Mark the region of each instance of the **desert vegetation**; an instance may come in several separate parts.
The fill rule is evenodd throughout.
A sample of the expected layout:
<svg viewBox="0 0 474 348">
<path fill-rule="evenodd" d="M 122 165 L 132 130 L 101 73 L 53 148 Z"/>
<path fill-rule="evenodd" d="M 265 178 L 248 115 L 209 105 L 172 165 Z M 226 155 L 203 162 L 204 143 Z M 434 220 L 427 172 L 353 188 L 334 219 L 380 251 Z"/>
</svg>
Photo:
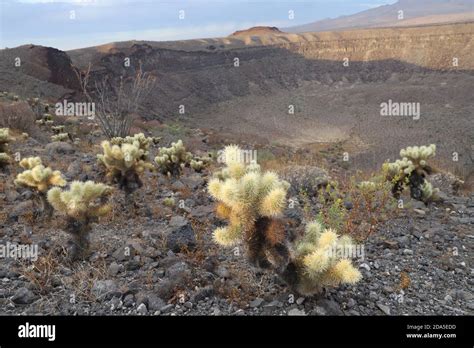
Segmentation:
<svg viewBox="0 0 474 348">
<path fill-rule="evenodd" d="M 140 176 L 145 170 L 154 168 L 148 160 L 150 143 L 154 142 L 152 138 L 147 138 L 141 133 L 131 137 L 122 138 L 116 137 L 109 141 L 103 141 L 101 145 L 104 153 L 97 156 L 99 163 L 103 165 L 106 169 L 108 179 L 117 183 L 119 187 L 127 193 L 131 193 L 143 186 Z"/>
<path fill-rule="evenodd" d="M 278 219 L 286 205 L 286 192 L 288 188 L 288 183 L 280 180 L 276 174 L 272 172 L 262 173 L 258 164 L 245 165 L 236 159 L 236 155 L 242 150 L 236 146 L 227 146 L 224 152 L 224 160 L 226 167 L 221 171 L 215 174 L 215 178 L 210 181 L 208 188 L 210 194 L 219 201 L 216 211 L 219 216 L 229 221 L 229 226 L 216 229 L 213 234 L 214 240 L 222 246 L 233 246 L 241 240 L 245 242 L 248 261 L 260 267 L 271 267 L 282 270 L 286 268 L 289 261 L 289 252 L 286 242 L 286 235 L 283 225 Z"/>
<path fill-rule="evenodd" d="M 83 73 L 75 69 L 77 80 L 79 81 L 83 94 L 89 102 L 97 106 L 95 112 L 100 123 L 102 131 L 108 138 L 121 137 L 125 137 L 129 135 L 133 118 L 139 110 L 155 85 L 155 77 L 145 72 L 139 67 L 133 76 L 120 76 L 119 81 L 111 81 L 107 75 L 92 85 L 91 80 L 91 64 Z"/>
<path fill-rule="evenodd" d="M 155 161 L 158 167 L 158 169 L 161 173 L 171 177 L 179 177 L 185 167 L 190 167 L 197 172 L 201 171 L 209 161 L 208 159 L 203 159 L 193 156 L 191 152 L 187 152 L 182 140 L 178 140 L 177 142 L 173 142 L 169 148 L 163 147 L 159 149 L 159 154 L 155 157 Z"/>
<path fill-rule="evenodd" d="M 242 268 L 232 275 L 238 278 L 254 272 L 276 277 L 282 282 L 278 290 L 317 301 L 328 291 L 350 292 L 353 287 L 368 287 L 371 283 L 370 277 L 356 257 L 362 246 L 377 236 L 387 223 L 404 215 L 407 208 L 398 206 L 398 200 L 407 192 L 405 199 L 421 200 L 425 206 L 438 202 L 432 198 L 427 180 L 434 172 L 428 162 L 435 154 L 435 146 L 410 147 L 401 151 L 401 160 L 383 165 L 381 170 L 362 180 L 355 175 L 347 179 L 335 175 L 331 178 L 321 169 L 308 171 L 310 178 L 304 177 L 305 170 L 299 166 L 294 177 L 280 174 L 274 156 L 266 155 L 266 162 L 275 168 L 269 170 L 254 161 L 246 163 L 240 146 L 232 145 L 217 150 L 221 164 L 209 160 L 209 148 L 197 155 L 187 150 L 182 139 L 172 143 L 170 147 L 155 148 L 161 138 L 136 132 L 133 136 L 117 137 L 101 141 L 91 133 L 88 138 L 94 140 L 91 147 L 59 141 L 63 146 L 76 148 L 90 158 L 87 177 L 80 179 L 80 171 L 73 175 L 69 167 L 64 173 L 46 166 L 40 157 L 27 157 L 12 166 L 23 169 L 13 182 L 20 191 L 30 190 L 33 194 L 35 216 L 45 218 L 34 220 L 52 227 L 52 214 L 58 215 L 53 225 L 70 236 L 68 240 L 56 243 L 75 270 L 80 262 L 93 263 L 99 251 L 108 248 L 108 242 L 96 240 L 111 224 L 122 216 L 139 221 L 149 214 L 172 230 L 157 242 L 164 252 L 177 252 L 181 259 L 197 268 L 216 267 L 226 277 L 230 277 L 218 263 L 213 266 L 202 266 L 212 258 L 226 260 L 226 254 L 240 255 L 225 268 L 238 261 Z M 160 296 L 170 301 L 186 294 L 190 275 L 186 272 L 159 284 Z M 49 269 L 41 274 L 27 267 L 22 271 L 44 297 L 53 287 L 55 270 Z M 238 287 L 242 293 L 236 293 L 231 284 L 214 284 L 215 292 L 237 303 L 257 289 L 255 283 L 243 283 Z M 123 247 L 122 236 L 116 235 L 118 246 L 114 258 L 144 260 L 148 254 L 137 245 Z M 42 271 L 46 265 L 60 264 L 63 255 L 50 250 L 48 256 L 41 256 L 35 268 Z M 119 190 L 127 195 L 134 193 L 134 200 L 141 203 L 125 215 L 119 212 L 131 206 L 119 204 Z M 100 295 L 96 287 L 106 280 L 95 279 L 89 283 L 91 288 L 81 290 L 81 299 Z M 31 140 L 20 135 L 12 144 L 8 132 L 3 130 L 4 143 L 16 147 Z M 66 127 L 60 122 L 46 129 L 53 136 L 62 135 Z M 186 206 L 190 200 L 214 209 L 198 218 L 199 205 Z M 49 226 L 41 238 L 60 238 Z M 148 270 L 143 279 L 148 284 L 156 281 Z M 162 198 L 155 203 L 147 197 L 148 193 Z M 410 281 L 404 274 L 403 289 L 408 289 Z M 102 273 L 95 272 L 95 277 L 108 277 Z M 154 207 L 150 213 L 146 213 L 147 206 Z M 117 186 L 117 191 L 104 182 Z M 97 164 L 92 163 L 96 151 Z M 145 308 L 154 308 L 150 301 Z M 91 156 L 81 151 L 91 151 Z"/>
<path fill-rule="evenodd" d="M 243 239 L 249 262 L 259 267 L 272 269 L 300 294 L 310 295 L 318 292 L 326 286 L 336 286 L 342 283 L 355 284 L 362 276 L 352 265 L 349 259 L 338 258 L 330 255 L 332 249 L 343 247 L 352 248 L 351 238 L 347 236 L 340 237 L 331 229 L 324 229 L 319 222 L 313 221 L 306 226 L 305 232 L 293 246 L 289 241 L 284 223 L 279 219 L 287 203 L 286 195 L 289 184 L 279 179 L 275 172 L 261 172 L 260 166 L 256 163 L 247 166 L 236 159 L 241 149 L 236 146 L 227 146 L 224 151 L 224 161 L 227 167 L 215 174 L 215 178 L 209 184 L 209 193 L 220 202 L 215 210 L 220 217 L 229 220 L 229 226 L 214 230 L 214 240 L 219 244 L 226 247 L 233 246 Z"/>
<path fill-rule="evenodd" d="M 345 316 L 397 315 L 410 317 L 418 315 L 474 315 L 473 248 L 474 226 L 472 94 L 474 79 L 472 0 L 367 1 L 367 5 L 350 1 L 286 2 L 288 4 L 245 0 L 245 12 L 237 2 L 199 1 L 199 6 L 183 6 L 171 1 L 21 1 L 9 1 L 0 14 L 5 44 L 0 53 L 0 315 L 108 316 L 120 315 L 200 316 L 204 315 Z M 232 35 L 225 23 L 282 22 L 282 27 L 237 28 Z M 148 332 L 116 332 L 103 340 L 149 338 Z M 274 339 L 304 337 L 320 342 L 305 331 L 292 331 L 271 333 Z M 157 42 L 149 39 L 173 35 L 200 38 Z M 223 34 L 218 38 L 204 38 L 192 26 Z M 314 22 L 321 10 L 341 17 Z M 32 23 L 16 20 L 24 13 L 36 13 Z M 23 42 L 34 26 L 34 44 Z M 193 328 L 183 327 L 182 334 L 194 339 Z M 372 327 L 364 330 L 360 340 L 369 341 Z M 167 333 L 157 325 L 158 343 Z M 116 41 L 87 47 L 112 36 Z M 48 38 L 49 48 L 38 43 L 38 38 Z M 63 329 L 58 326 L 58 342 L 64 339 Z M 221 335 L 233 337 L 229 326 Z M 77 333 L 87 338 L 89 332 L 77 329 Z M 349 341 L 356 336 L 340 334 Z M 357 14 L 361 6 L 371 8 Z"/>
<path fill-rule="evenodd" d="M 435 198 L 436 191 L 426 177 L 433 173 L 433 168 L 429 165 L 428 160 L 432 158 L 436 155 L 436 145 L 433 144 L 429 146 L 413 147 L 408 147 L 400 151 L 400 156 L 402 159 L 392 163 L 386 163 L 383 168 L 387 180 L 393 183 L 392 193 L 397 197 L 407 186 L 410 190 L 410 194 L 412 198 L 426 202 Z"/>
<path fill-rule="evenodd" d="M 32 312 L 39 313 L 52 302 L 68 314 L 106 313 L 159 314 L 306 314 L 319 315 L 414 314 L 435 311 L 452 314 L 468 313 L 471 301 L 466 275 L 469 271 L 468 250 L 462 249 L 472 221 L 472 197 L 458 195 L 460 185 L 453 191 L 453 177 L 437 167 L 435 145 L 407 147 L 399 152 L 400 158 L 393 162 L 378 160 L 374 172 L 355 170 L 350 161 L 343 160 L 344 153 L 357 156 L 351 141 L 324 142 L 298 149 L 278 140 L 260 143 L 251 136 L 238 138 L 227 133 L 167 120 L 153 121 L 137 118 L 154 84 L 152 77 L 136 68 L 120 79 L 99 79 L 87 69 L 78 75 L 82 90 L 78 97 L 96 103 L 96 119 L 54 115 L 50 102 L 6 93 L 7 104 L 1 103 L 0 165 L 9 169 L 1 171 L 0 200 L 4 207 L 0 216 L 1 239 L 39 247 L 39 259 L 19 263 L 8 260 L 8 264 L 21 278 L 0 265 L 0 273 L 12 281 L 7 285 L 13 305 L 8 311 L 21 311 L 16 304 L 27 303 Z M 244 161 L 243 148 L 258 151 L 258 161 Z M 79 296 L 81 305 L 67 304 L 72 293 Z M 294 141 L 314 141 L 312 132 L 304 139 L 296 135 Z M 266 132 L 266 119 L 254 127 Z M 433 304 L 425 304 L 427 296 L 437 299 Z"/>
<path fill-rule="evenodd" d="M 7 153 L 7 146 L 9 142 L 13 140 L 10 136 L 9 133 L 9 129 L 7 128 L 0 128 L 0 166 L 1 168 L 6 166 L 10 162 L 11 158 Z"/>
<path fill-rule="evenodd" d="M 36 200 L 39 204 L 38 212 L 40 216 L 42 215 L 49 219 L 52 215 L 52 208 L 47 199 L 46 196 L 49 189 L 56 186 L 62 187 L 66 185 L 66 183 L 60 171 L 56 170 L 53 171 L 50 167 L 45 167 L 42 162 L 41 158 L 37 157 L 23 158 L 18 164 L 25 170 L 22 173 L 18 174 L 14 182 L 17 186 L 29 188 L 33 190 Z"/>
<path fill-rule="evenodd" d="M 106 201 L 111 192 L 111 188 L 107 185 L 90 181 L 84 183 L 75 181 L 70 184 L 70 188 L 66 190 L 56 187 L 49 190 L 47 194 L 47 200 L 58 213 L 66 216 L 65 231 L 70 234 L 72 238 L 69 244 L 69 256 L 72 261 L 85 256 L 89 247 L 89 234 L 92 229 L 91 224 L 111 211 L 111 207 Z"/>
</svg>

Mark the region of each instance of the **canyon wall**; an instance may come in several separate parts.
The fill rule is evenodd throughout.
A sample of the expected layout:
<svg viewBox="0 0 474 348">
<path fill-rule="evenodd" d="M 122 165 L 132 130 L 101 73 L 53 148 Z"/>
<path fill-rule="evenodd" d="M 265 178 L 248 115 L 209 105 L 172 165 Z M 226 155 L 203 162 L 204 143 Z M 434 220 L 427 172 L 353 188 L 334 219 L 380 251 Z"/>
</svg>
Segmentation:
<svg viewBox="0 0 474 348">
<path fill-rule="evenodd" d="M 339 81 L 366 83 L 389 80 L 407 80 L 414 74 L 465 73 L 471 74 L 474 69 L 473 44 L 474 23 L 422 27 L 375 29 L 340 32 L 294 34 L 278 33 L 260 36 L 244 35 L 229 38 L 170 42 L 126 42 L 66 52 L 50 48 L 30 45 L 0 51 L 0 90 L 11 91 L 28 96 L 41 96 L 55 99 L 73 94 L 78 88 L 75 74 L 70 64 L 83 68 L 93 62 L 92 82 L 107 77 L 117 80 L 122 76 L 133 76 L 139 66 L 157 77 L 157 85 L 147 105 L 144 117 L 164 119 L 176 115 L 179 105 L 185 105 L 190 116 L 197 112 L 203 112 L 212 104 L 252 94 L 267 95 L 277 90 L 296 88 L 308 80 L 330 85 Z M 21 58 L 22 66 L 16 69 L 13 64 L 16 56 Z M 130 58 L 131 67 L 124 67 L 124 58 Z M 342 64 L 347 57 L 349 65 Z"/>
<path fill-rule="evenodd" d="M 338 33 L 280 34 L 254 38 L 242 37 L 239 44 L 233 39 L 231 48 L 224 48 L 216 43 L 209 49 L 208 42 L 195 42 L 193 49 L 184 49 L 175 43 L 175 50 L 158 43 L 136 43 L 128 47 L 124 47 L 109 54 L 102 54 L 96 63 L 95 78 L 99 79 L 105 76 L 132 76 L 140 63 L 143 70 L 151 73 L 157 77 L 158 82 L 147 107 L 148 112 L 144 117 L 162 119 L 176 115 L 179 105 L 185 105 L 189 116 L 203 112 L 212 104 L 248 95 L 267 95 L 278 90 L 297 88 L 307 80 L 329 85 L 342 81 L 353 83 L 367 83 L 385 81 L 406 81 L 414 75 L 443 74 L 472 74 L 474 67 L 473 51 L 474 23 L 417 28 L 365 30 Z M 122 64 L 129 57 L 133 67 L 125 68 Z"/>
</svg>

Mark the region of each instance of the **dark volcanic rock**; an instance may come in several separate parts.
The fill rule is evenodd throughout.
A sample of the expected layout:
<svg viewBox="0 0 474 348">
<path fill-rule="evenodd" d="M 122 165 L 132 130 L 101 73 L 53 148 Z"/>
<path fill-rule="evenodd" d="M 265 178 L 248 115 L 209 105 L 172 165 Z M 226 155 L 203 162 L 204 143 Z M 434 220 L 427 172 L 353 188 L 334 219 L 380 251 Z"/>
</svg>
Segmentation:
<svg viewBox="0 0 474 348">
<path fill-rule="evenodd" d="M 32 291 L 26 288 L 22 287 L 16 291 L 12 298 L 12 302 L 16 304 L 27 305 L 25 304 L 30 304 L 35 301 L 37 297 L 36 296 Z"/>
<path fill-rule="evenodd" d="M 194 231 L 189 221 L 181 217 L 173 217 L 171 220 L 169 225 L 170 229 L 166 236 L 166 244 L 169 249 L 176 253 L 185 250 L 193 250 L 196 245 L 196 240 Z"/>
</svg>

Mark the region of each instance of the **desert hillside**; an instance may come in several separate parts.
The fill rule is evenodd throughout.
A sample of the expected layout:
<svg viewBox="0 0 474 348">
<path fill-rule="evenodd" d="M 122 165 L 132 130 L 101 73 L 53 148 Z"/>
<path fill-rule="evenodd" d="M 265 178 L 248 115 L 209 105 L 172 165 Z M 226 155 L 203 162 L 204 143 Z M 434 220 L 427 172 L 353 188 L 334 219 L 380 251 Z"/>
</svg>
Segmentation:
<svg viewBox="0 0 474 348">
<path fill-rule="evenodd" d="M 380 6 L 363 11 L 355 14 L 321 20 L 316 22 L 283 29 L 289 32 L 310 32 L 331 31 L 348 30 L 358 28 L 404 27 L 407 26 L 424 25 L 461 22 L 466 22 L 474 20 L 474 5 L 472 1 L 468 0 L 400 0 L 393 4 Z"/>
</svg>

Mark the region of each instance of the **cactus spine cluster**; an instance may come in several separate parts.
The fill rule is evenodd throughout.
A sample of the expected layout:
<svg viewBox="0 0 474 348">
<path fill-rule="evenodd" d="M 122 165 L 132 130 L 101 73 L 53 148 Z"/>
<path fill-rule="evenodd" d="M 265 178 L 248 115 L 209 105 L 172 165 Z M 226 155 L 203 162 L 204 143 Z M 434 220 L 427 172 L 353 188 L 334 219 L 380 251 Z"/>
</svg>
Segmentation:
<svg viewBox="0 0 474 348">
<path fill-rule="evenodd" d="M 37 157 L 31 157 L 29 158 L 25 158 L 19 162 L 19 165 L 26 170 L 16 176 L 15 185 L 31 188 L 40 193 L 44 193 L 53 186 L 65 186 L 66 182 L 63 178 L 60 171 L 54 171 L 49 167 L 45 167 L 42 163 L 41 158 Z"/>
<path fill-rule="evenodd" d="M 83 182 L 73 181 L 68 191 L 57 187 L 50 189 L 47 194 L 47 198 L 52 207 L 61 214 L 66 216 L 66 224 L 65 231 L 70 234 L 72 238 L 69 242 L 69 255 L 72 260 L 78 259 L 86 256 L 89 246 L 89 235 L 92 228 L 91 224 L 107 214 L 111 211 L 111 207 L 107 202 L 108 198 L 112 191 L 112 188 L 102 183 L 95 183 L 91 181 Z"/>
<path fill-rule="evenodd" d="M 163 147 L 159 149 L 159 154 L 154 158 L 159 170 L 162 174 L 175 177 L 179 176 L 184 168 L 188 166 L 197 172 L 199 172 L 208 164 L 207 160 L 195 157 L 191 153 L 187 151 L 181 139 L 176 142 L 171 144 L 170 148 Z"/>
<path fill-rule="evenodd" d="M 289 187 L 288 183 L 279 179 L 274 172 L 262 172 L 260 166 L 255 163 L 249 165 L 239 162 L 237 158 L 231 155 L 240 148 L 233 146 L 229 146 L 224 149 L 226 167 L 209 182 L 208 191 L 219 203 L 217 207 L 218 216 L 229 221 L 228 226 L 219 228 L 214 231 L 213 238 L 218 244 L 228 247 L 243 241 L 246 248 L 246 253 L 250 262 L 258 266 L 266 268 L 270 266 L 279 267 L 287 262 L 289 257 L 283 225 L 278 218 L 285 208 L 287 191 Z"/>
<path fill-rule="evenodd" d="M 65 127 L 64 125 L 60 125 L 56 126 L 52 126 L 51 129 L 55 134 L 59 134 L 64 133 Z"/>
<path fill-rule="evenodd" d="M 148 149 L 152 142 L 152 138 L 145 138 L 143 134 L 138 134 L 133 137 L 121 138 L 115 138 L 110 141 L 106 141 L 102 142 L 103 153 L 97 156 L 99 163 L 103 164 L 107 170 L 107 176 L 109 180 L 112 180 L 119 184 L 120 189 L 123 189 L 126 193 L 130 193 L 143 186 L 140 176 L 146 169 L 153 170 L 153 166 L 148 160 L 149 153 Z"/>
<path fill-rule="evenodd" d="M 11 160 L 11 157 L 6 153 L 0 152 L 0 168 L 2 168 L 9 164 Z"/>
<path fill-rule="evenodd" d="M 190 162 L 190 166 L 193 170 L 197 172 L 201 172 L 204 168 L 206 165 L 204 161 L 200 159 L 192 159 Z"/>
<path fill-rule="evenodd" d="M 243 242 L 249 262 L 258 267 L 273 269 L 280 277 L 301 294 L 311 294 L 319 291 L 326 286 L 336 286 L 343 283 L 355 284 L 360 278 L 360 273 L 354 268 L 349 260 L 331 252 L 338 247 L 353 245 L 349 237 L 339 237 L 332 229 L 323 230 L 319 223 L 315 222 L 309 224 L 304 235 L 295 245 L 291 245 L 281 217 L 286 204 L 286 197 L 289 184 L 281 179 L 273 172 L 262 172 L 258 164 L 245 165 L 239 161 L 240 156 L 235 155 L 241 150 L 234 145 L 225 148 L 223 159 L 226 167 L 215 175 L 208 185 L 208 192 L 219 202 L 216 209 L 218 217 L 228 220 L 228 225 L 214 230 L 213 237 L 216 243 L 225 247 L 230 247 Z"/>
<path fill-rule="evenodd" d="M 428 159 L 433 158 L 436 154 L 436 145 L 432 144 L 428 146 L 420 146 L 408 147 L 400 151 L 400 159 L 392 163 L 384 163 L 383 170 L 386 180 L 393 182 L 392 194 L 398 198 L 406 186 L 410 188 L 410 193 L 412 198 L 426 202 L 433 198 L 437 191 L 427 180 L 426 177 L 431 174 L 433 170 L 428 164 Z"/>
<path fill-rule="evenodd" d="M 66 140 L 70 139 L 70 135 L 67 133 L 59 133 L 51 136 L 51 140 L 54 142 L 59 142 L 68 141 Z"/>
<path fill-rule="evenodd" d="M 128 136 L 124 138 L 120 137 L 115 137 L 110 140 L 111 145 L 133 144 L 137 142 L 138 142 L 139 146 L 139 148 L 145 151 L 147 156 L 148 156 L 148 152 L 149 148 L 151 145 L 156 143 L 156 139 L 158 139 L 159 138 L 146 137 L 143 133 L 139 133 L 132 136 Z"/>
<path fill-rule="evenodd" d="M 36 197 L 41 205 L 40 212 L 44 213 L 49 218 L 52 214 L 52 208 L 46 199 L 46 192 L 52 187 L 57 186 L 62 187 L 66 185 L 66 182 L 62 176 L 61 172 L 56 170 L 54 171 L 49 167 L 44 166 L 40 157 L 31 157 L 22 159 L 19 164 L 25 170 L 21 173 L 18 174 L 14 182 L 17 186 L 30 188 L 36 193 Z"/>
<path fill-rule="evenodd" d="M 54 122 L 51 114 L 45 113 L 42 117 L 41 119 L 36 120 L 36 123 L 39 125 L 50 125 L 54 124 Z"/>
<path fill-rule="evenodd" d="M 295 243 L 295 249 L 292 269 L 297 270 L 293 276 L 296 290 L 302 294 L 312 294 L 321 291 L 323 287 L 336 286 L 343 284 L 356 284 L 361 278 L 361 274 L 352 264 L 349 258 L 354 254 L 355 247 L 352 240 L 349 236 L 339 236 L 333 229 L 324 229 L 318 221 L 314 221 L 307 224 L 304 235 Z"/>
<path fill-rule="evenodd" d="M 9 134 L 9 128 L 0 128 L 0 152 L 6 152 L 6 147 L 7 145 L 12 139 Z"/>
<path fill-rule="evenodd" d="M 181 139 L 176 142 L 171 144 L 170 148 L 163 147 L 159 149 L 159 154 L 155 158 L 155 162 L 156 162 L 161 173 L 170 176 L 179 176 L 182 170 L 193 158 L 192 154 L 186 150 Z"/>
<path fill-rule="evenodd" d="M 12 139 L 9 134 L 9 129 L 7 128 L 0 128 L 0 167 L 3 167 L 7 165 L 11 160 L 10 156 L 6 153 L 7 149 L 7 145 Z"/>
</svg>

